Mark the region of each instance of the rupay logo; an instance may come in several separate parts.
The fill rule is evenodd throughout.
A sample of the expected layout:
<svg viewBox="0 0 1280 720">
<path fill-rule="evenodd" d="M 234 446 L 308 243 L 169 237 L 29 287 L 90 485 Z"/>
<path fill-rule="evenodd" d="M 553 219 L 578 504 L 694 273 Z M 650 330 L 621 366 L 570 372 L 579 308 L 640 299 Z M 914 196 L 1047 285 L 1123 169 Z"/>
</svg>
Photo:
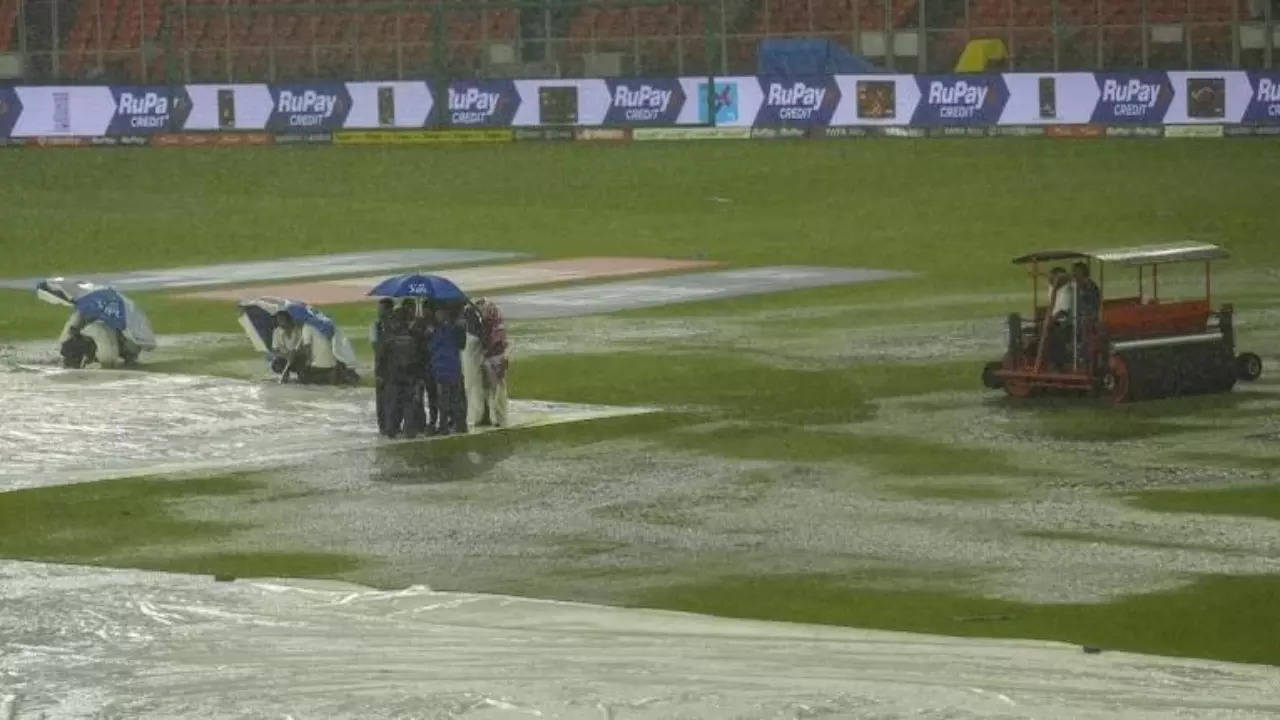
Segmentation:
<svg viewBox="0 0 1280 720">
<path fill-rule="evenodd" d="M 932 81 L 929 86 L 927 100 L 930 105 L 940 106 L 938 112 L 939 118 L 950 119 L 964 119 L 973 117 L 985 105 L 990 91 L 989 87 L 979 84 L 973 84 L 964 80 L 959 80 L 952 83 L 940 81 Z"/>
<path fill-rule="evenodd" d="M 1131 78 L 1126 84 L 1113 79 L 1104 80 L 1101 98 L 1103 102 L 1135 104 L 1153 109 L 1158 102 L 1161 85 L 1157 83 L 1146 83 L 1137 78 Z"/>
<path fill-rule="evenodd" d="M 613 102 L 614 106 L 625 109 L 624 118 L 630 121 L 647 121 L 656 119 L 666 112 L 674 95 L 674 91 L 660 89 L 648 84 L 642 84 L 637 88 L 633 89 L 620 83 L 614 90 Z"/>
<path fill-rule="evenodd" d="M 789 86 L 774 82 L 769 83 L 765 104 L 779 108 L 777 117 L 781 120 L 809 120 L 820 108 L 827 94 L 827 89 L 808 85 L 803 82 L 798 81 Z"/>
<path fill-rule="evenodd" d="M 460 92 L 451 87 L 448 91 L 448 105 L 451 115 L 451 122 L 455 124 L 482 124 L 496 112 L 501 98 L 501 92 L 487 92 L 477 87 L 469 87 Z"/>
<path fill-rule="evenodd" d="M 338 106 L 339 98 L 337 94 L 319 92 L 309 89 L 300 93 L 284 90 L 280 91 L 277 102 L 277 112 L 288 116 L 288 125 L 292 127 L 311 127 L 323 125 L 334 113 Z"/>
</svg>

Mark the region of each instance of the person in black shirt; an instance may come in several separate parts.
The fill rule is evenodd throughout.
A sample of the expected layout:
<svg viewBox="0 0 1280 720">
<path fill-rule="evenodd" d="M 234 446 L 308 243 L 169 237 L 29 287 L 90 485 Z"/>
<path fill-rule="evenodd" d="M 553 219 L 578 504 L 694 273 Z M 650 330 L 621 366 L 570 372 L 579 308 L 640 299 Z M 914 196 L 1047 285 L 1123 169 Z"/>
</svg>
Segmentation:
<svg viewBox="0 0 1280 720">
<path fill-rule="evenodd" d="M 1078 358 L 1082 365 L 1087 364 L 1097 325 L 1101 306 L 1101 293 L 1097 284 L 1091 279 L 1089 267 L 1085 262 L 1077 262 L 1072 265 L 1072 283 L 1075 294 L 1075 309 L 1077 320 L 1075 324 Z"/>
<path fill-rule="evenodd" d="M 384 394 L 385 376 L 379 362 L 381 341 L 387 331 L 387 327 L 394 309 L 393 300 L 385 298 L 378 302 L 378 316 L 370 328 L 369 338 L 374 357 L 375 393 L 375 410 L 380 433 L 384 430 L 385 415 L 384 406 Z"/>
<path fill-rule="evenodd" d="M 412 439 L 423 430 L 420 424 L 417 406 L 421 401 L 424 357 L 422 340 L 411 329 L 413 317 L 411 309 L 402 307 L 394 312 L 379 345 L 377 363 L 384 369 L 384 406 L 385 418 L 381 429 L 384 435 L 394 438 L 399 435 Z"/>
</svg>

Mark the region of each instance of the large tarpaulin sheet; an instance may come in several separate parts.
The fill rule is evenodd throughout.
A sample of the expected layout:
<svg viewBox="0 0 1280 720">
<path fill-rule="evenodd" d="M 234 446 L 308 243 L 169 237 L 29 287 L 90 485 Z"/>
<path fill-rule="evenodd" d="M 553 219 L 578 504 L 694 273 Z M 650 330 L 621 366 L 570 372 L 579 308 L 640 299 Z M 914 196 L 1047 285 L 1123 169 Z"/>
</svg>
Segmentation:
<svg viewBox="0 0 1280 720">
<path fill-rule="evenodd" d="M 554 718 L 579 719 L 848 717 L 903 718 L 1128 718 L 1140 720 L 1174 717 L 1261 719 L 1280 714 L 1280 676 L 1270 667 L 1112 652 L 1085 655 L 1079 647 L 1046 642 L 947 637 L 734 619 L 488 595 L 436 592 L 419 586 L 385 592 L 336 582 L 265 580 L 214 581 L 211 577 L 0 561 L 0 719 L 110 717 L 149 718 Z"/>
</svg>

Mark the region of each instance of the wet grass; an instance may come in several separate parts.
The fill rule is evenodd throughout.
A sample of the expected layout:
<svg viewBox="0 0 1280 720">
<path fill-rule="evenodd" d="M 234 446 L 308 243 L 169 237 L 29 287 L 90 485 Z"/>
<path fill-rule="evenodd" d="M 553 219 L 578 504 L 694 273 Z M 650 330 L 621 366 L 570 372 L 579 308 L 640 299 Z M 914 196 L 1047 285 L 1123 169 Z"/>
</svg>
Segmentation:
<svg viewBox="0 0 1280 720">
<path fill-rule="evenodd" d="M 923 499 L 982 502 L 1003 500 L 1019 496 L 1011 488 L 986 485 L 939 483 L 908 485 L 893 485 L 886 489 L 896 494 Z"/>
<path fill-rule="evenodd" d="M 1274 608 L 1280 603 L 1280 577 L 1204 577 L 1177 591 L 1133 596 L 1105 604 L 1030 604 L 934 592 L 900 592 L 866 589 L 842 577 L 801 575 L 724 578 L 655 589 L 637 596 L 632 605 L 735 617 L 875 628 L 950 635 L 1054 640 L 1115 650 L 1198 657 L 1280 665 L 1280 643 L 1275 642 Z"/>
<path fill-rule="evenodd" d="M 124 556 L 130 552 L 156 544 L 175 545 L 190 541 L 205 541 L 227 535 L 242 527 L 235 522 L 187 521 L 170 511 L 173 503 L 188 498 L 245 494 L 261 487 L 259 482 L 243 474 L 181 481 L 135 478 L 0 493 L 0 556 L 19 559 L 93 563 Z"/>
<path fill-rule="evenodd" d="M 853 422 L 870 418 L 875 410 L 868 402 L 879 397 L 967 387 L 973 383 L 968 363 L 905 366 L 889 365 L 862 365 L 855 368 L 827 370 L 801 370 L 777 368 L 737 357 L 706 353 L 662 354 L 647 352 L 533 357 L 522 361 L 512 382 L 520 382 L 521 392 L 536 397 L 553 397 L 567 401 L 629 405 L 655 405 L 675 409 L 699 409 L 722 416 L 802 424 L 823 424 Z"/>
<path fill-rule="evenodd" d="M 178 507 L 183 500 L 251 494 L 265 487 L 261 479 L 251 474 L 233 474 L 215 477 L 188 479 L 131 478 L 75 485 L 40 488 L 0 493 L 0 557 L 17 559 L 243 577 L 336 577 L 361 565 L 356 557 L 329 553 L 268 551 L 226 553 L 207 550 L 248 525 L 229 521 L 200 521 L 184 518 Z"/>
<path fill-rule="evenodd" d="M 1065 531 L 1029 531 L 1021 534 L 1027 537 L 1112 546 L 1128 546 L 1142 548 L 1176 550 L 1184 550 L 1214 553 L 1227 553 L 1231 551 L 1209 545 L 1173 542 L 1165 542 L 1112 534 Z"/>
<path fill-rule="evenodd" d="M 1185 451 L 1174 454 L 1176 458 L 1192 464 L 1238 470 L 1243 470 L 1267 473 L 1276 478 L 1280 478 L 1280 460 L 1277 456 L 1265 457 L 1224 452 L 1201 452 Z"/>
<path fill-rule="evenodd" d="M 1130 504 L 1144 509 L 1165 512 L 1258 517 L 1280 520 L 1280 482 L 1267 485 L 1252 487 L 1206 490 L 1150 491 L 1127 498 Z"/>
<path fill-rule="evenodd" d="M 1020 471 L 1000 452 L 927 441 L 900 435 L 866 435 L 838 432 L 814 431 L 792 426 L 772 425 L 735 425 L 706 431 L 672 434 L 665 438 L 667 442 L 684 449 L 696 449 L 726 457 L 814 462 L 819 461 L 842 461 L 870 468 L 880 473 L 911 476 L 988 475 L 1015 475 Z"/>
<path fill-rule="evenodd" d="M 939 140 L 907 147 L 897 142 L 782 144 L 648 144 L 629 147 L 377 148 L 290 154 L 285 164 L 278 149 L 168 153 L 16 153 L 5 157 L 10 200 L 0 234 L 5 276 L 110 271 L 396 247 L 440 246 L 529 251 L 545 258 L 611 254 L 711 258 L 734 266 L 793 263 L 911 270 L 913 278 L 621 312 L 619 318 L 729 317 L 757 330 L 756 346 L 787 354 L 786 342 L 816 332 L 869 327 L 891 339 L 902 324 L 947 321 L 997 322 L 1007 311 L 1025 312 L 1026 279 L 1007 259 L 1037 247 L 1158 242 L 1196 232 L 1220 241 L 1236 255 L 1226 268 L 1274 264 L 1274 158 L 1250 144 L 1053 143 L 1010 140 L 992 144 Z M 517 342 L 512 381 L 516 396 L 585 402 L 663 406 L 669 412 L 370 450 L 369 480 L 394 484 L 470 480 L 511 454 L 622 440 L 739 459 L 846 462 L 899 477 L 886 491 L 933 500 L 982 501 L 1003 498 L 990 484 L 966 483 L 963 476 L 1025 474 L 997 452 L 872 431 L 865 435 L 812 431 L 814 425 L 874 422 L 876 399 L 955 390 L 977 392 L 977 362 L 857 366 L 834 370 L 785 370 L 729 346 L 677 352 L 655 340 L 645 352 L 520 358 Z M 1099 605 L 1034 606 L 930 592 L 895 592 L 865 577 L 763 577 L 706 580 L 637 594 L 635 603 L 737 616 L 958 634 L 1061 639 L 1116 648 L 1271 662 L 1280 651 L 1265 631 L 1276 626 L 1276 578 L 1207 578 L 1184 590 Z M 357 560 L 321 553 L 220 553 L 218 543 L 240 528 L 234 521 L 193 522 L 176 512 L 179 503 L 213 495 L 240 495 L 253 502 L 260 477 L 234 476 L 185 481 L 130 480 L 0 494 L 0 556 L 233 575 L 330 576 L 350 571 Z M 1088 404 L 1001 403 L 1044 437 L 1105 444 L 1212 430 L 1205 418 L 1267 417 L 1274 410 L 1245 404 L 1270 396 L 1255 389 L 1213 398 L 1188 398 L 1114 409 Z M 159 293 L 133 294 L 161 333 L 238 332 L 233 303 L 183 300 Z M 1280 517 L 1278 493 L 1262 488 L 1247 491 L 1147 493 L 1132 502 L 1147 509 Z M 0 342 L 55 335 L 67 311 L 37 302 L 29 291 L 0 291 Z M 247 346 L 161 363 L 155 370 L 243 375 L 237 363 L 257 360 Z M 622 504 L 600 509 L 620 520 L 663 524 L 690 522 L 697 508 Z M 1242 307 L 1273 301 L 1273 283 L 1225 277 L 1219 292 Z M 563 537 L 558 549 L 571 559 L 608 554 L 618 547 L 605 538 Z M 359 328 L 373 319 L 371 305 L 325 307 L 340 325 Z M 632 569 L 612 566 L 597 573 L 579 597 L 598 597 Z M 791 476 L 757 471 L 739 479 L 746 493 L 762 493 Z M 690 577 L 673 557 L 669 566 L 646 568 L 655 577 Z M 1106 237 L 1080 239 L 1080 208 Z M 694 432 L 696 424 L 734 421 L 709 432 Z M 360 334 L 350 333 L 363 359 L 369 356 Z M 900 568 L 903 577 L 919 577 L 920 567 Z M 977 165 L 982 177 L 959 184 Z"/>
<path fill-rule="evenodd" d="M 221 579 L 264 577 L 338 578 L 365 565 L 357 558 L 348 555 L 306 552 L 289 553 L 277 552 L 193 553 L 152 555 L 145 552 L 128 561 L 128 567 L 147 570 L 213 575 Z"/>
</svg>

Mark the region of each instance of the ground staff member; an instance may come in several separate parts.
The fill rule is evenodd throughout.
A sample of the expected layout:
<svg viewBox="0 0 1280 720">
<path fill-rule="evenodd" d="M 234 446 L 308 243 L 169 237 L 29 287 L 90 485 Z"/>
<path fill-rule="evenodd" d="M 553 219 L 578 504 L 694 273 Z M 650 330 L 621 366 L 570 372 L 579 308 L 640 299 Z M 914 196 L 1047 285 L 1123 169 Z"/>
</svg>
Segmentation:
<svg viewBox="0 0 1280 720">
<path fill-rule="evenodd" d="M 503 427 L 508 424 L 508 403 L 507 382 L 508 360 L 507 353 L 509 348 L 504 319 L 497 305 L 486 298 L 481 298 L 474 303 L 481 320 L 482 333 L 480 338 L 483 357 L 481 365 L 482 395 L 482 411 L 479 423 Z"/>
<path fill-rule="evenodd" d="M 383 386 L 383 404 L 385 415 L 381 430 L 388 437 L 402 436 L 413 439 L 423 429 L 419 423 L 415 400 L 415 394 L 420 402 L 422 387 L 423 348 L 420 338 L 411 331 L 412 314 L 410 310 L 402 307 L 395 311 L 380 341 L 377 362 L 383 369 L 385 379 Z"/>
<path fill-rule="evenodd" d="M 439 396 L 440 412 L 438 434 L 464 433 L 468 431 L 465 400 L 462 386 L 461 349 L 465 343 L 465 330 L 445 309 L 437 309 L 435 316 L 436 323 L 428 338 L 432 373 L 437 385 Z"/>
<path fill-rule="evenodd" d="M 483 369 L 484 355 L 482 337 L 484 333 L 483 324 L 479 308 L 474 304 L 469 304 L 464 308 L 462 316 L 466 335 L 461 357 L 463 384 L 466 401 L 466 414 L 468 426 L 477 426 L 485 424 L 486 412 L 486 396 Z"/>
<path fill-rule="evenodd" d="M 383 389 L 385 381 L 383 370 L 379 361 L 380 355 L 379 351 L 382 339 L 386 333 L 394 308 L 392 299 L 385 298 L 379 301 L 377 317 L 370 327 L 369 338 L 374 357 L 375 393 L 375 409 L 379 431 L 383 433 L 385 424 L 384 405 L 384 393 Z"/>
</svg>

